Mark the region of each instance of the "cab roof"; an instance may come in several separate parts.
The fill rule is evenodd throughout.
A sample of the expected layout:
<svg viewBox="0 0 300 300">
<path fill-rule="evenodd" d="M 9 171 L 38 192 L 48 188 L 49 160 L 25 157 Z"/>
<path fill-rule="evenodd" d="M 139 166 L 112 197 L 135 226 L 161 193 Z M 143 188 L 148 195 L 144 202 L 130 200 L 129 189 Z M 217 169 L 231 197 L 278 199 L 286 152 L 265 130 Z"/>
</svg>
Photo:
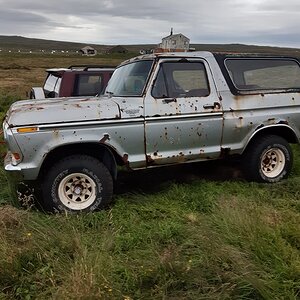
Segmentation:
<svg viewBox="0 0 300 300">
<path fill-rule="evenodd" d="M 143 60 L 154 60 L 158 58 L 195 58 L 199 57 L 206 58 L 210 58 L 215 57 L 218 62 L 223 61 L 227 58 L 287 58 L 299 60 L 298 58 L 294 57 L 264 53 L 243 53 L 223 52 L 219 52 L 199 51 L 194 51 L 190 52 L 166 52 L 147 54 L 138 56 L 127 60 L 121 63 L 120 66 L 136 61 Z"/>
</svg>

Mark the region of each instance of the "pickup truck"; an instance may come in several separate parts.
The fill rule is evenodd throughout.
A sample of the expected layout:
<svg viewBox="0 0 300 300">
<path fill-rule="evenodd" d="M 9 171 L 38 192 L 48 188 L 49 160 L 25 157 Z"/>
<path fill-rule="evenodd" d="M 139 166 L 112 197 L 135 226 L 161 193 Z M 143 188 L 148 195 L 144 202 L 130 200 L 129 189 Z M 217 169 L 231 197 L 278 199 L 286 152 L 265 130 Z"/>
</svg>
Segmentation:
<svg viewBox="0 0 300 300">
<path fill-rule="evenodd" d="M 47 210 L 62 212 L 94 211 L 108 204 L 112 198 L 114 182 L 120 165 L 132 169 L 150 168 L 175 164 L 221 159 L 232 155 L 240 157 L 245 175 L 251 181 L 274 183 L 284 179 L 290 174 L 293 162 L 293 154 L 290 144 L 298 144 L 300 136 L 300 68 L 298 58 L 202 52 L 160 53 L 141 56 L 126 61 L 116 68 L 103 95 L 99 97 L 65 98 L 17 101 L 13 103 L 6 115 L 3 125 L 8 152 L 5 159 L 5 169 L 9 172 L 16 172 L 22 175 L 23 180 L 38 182 L 41 186 L 43 204 Z"/>
<path fill-rule="evenodd" d="M 58 98 L 56 97 L 88 96 L 95 96 L 103 93 L 112 74 L 115 68 L 116 67 L 111 66 L 89 65 L 73 65 L 68 68 L 54 68 L 46 70 L 47 74 L 43 87 L 35 87 L 31 88 L 30 95 L 30 99 Z"/>
</svg>

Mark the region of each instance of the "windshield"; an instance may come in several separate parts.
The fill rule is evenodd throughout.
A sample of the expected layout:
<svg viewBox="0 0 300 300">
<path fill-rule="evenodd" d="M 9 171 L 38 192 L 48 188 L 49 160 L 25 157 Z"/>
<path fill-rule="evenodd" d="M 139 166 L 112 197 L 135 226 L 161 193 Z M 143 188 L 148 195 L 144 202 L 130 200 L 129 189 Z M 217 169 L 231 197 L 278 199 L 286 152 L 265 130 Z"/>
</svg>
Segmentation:
<svg viewBox="0 0 300 300">
<path fill-rule="evenodd" d="M 110 79 L 105 93 L 109 95 L 120 96 L 141 96 L 143 92 L 153 61 L 151 60 L 145 60 L 131 63 L 117 68 Z"/>
</svg>

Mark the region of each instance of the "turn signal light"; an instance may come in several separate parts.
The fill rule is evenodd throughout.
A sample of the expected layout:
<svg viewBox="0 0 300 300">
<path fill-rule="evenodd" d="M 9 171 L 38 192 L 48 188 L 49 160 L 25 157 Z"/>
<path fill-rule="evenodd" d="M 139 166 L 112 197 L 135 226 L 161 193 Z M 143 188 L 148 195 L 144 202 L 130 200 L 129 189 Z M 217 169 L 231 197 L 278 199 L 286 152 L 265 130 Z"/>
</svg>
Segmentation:
<svg viewBox="0 0 300 300">
<path fill-rule="evenodd" d="M 38 127 L 26 127 L 22 128 L 18 128 L 17 131 L 19 133 L 27 133 L 34 132 L 38 131 Z"/>
</svg>

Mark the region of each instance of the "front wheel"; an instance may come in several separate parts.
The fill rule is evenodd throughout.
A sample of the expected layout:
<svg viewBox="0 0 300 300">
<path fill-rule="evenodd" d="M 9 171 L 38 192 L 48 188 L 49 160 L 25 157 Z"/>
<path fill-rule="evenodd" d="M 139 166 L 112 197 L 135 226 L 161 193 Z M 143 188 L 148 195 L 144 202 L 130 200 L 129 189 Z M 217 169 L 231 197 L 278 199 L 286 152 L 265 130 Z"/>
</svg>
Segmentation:
<svg viewBox="0 0 300 300">
<path fill-rule="evenodd" d="M 265 136 L 258 139 L 250 145 L 243 157 L 245 174 L 248 179 L 259 182 L 263 182 L 272 183 L 277 182 L 287 177 L 290 173 L 292 168 L 293 160 L 293 155 L 292 150 L 290 146 L 286 140 L 281 137 L 273 135 Z"/>
<path fill-rule="evenodd" d="M 113 181 L 111 175 L 105 166 L 98 160 L 92 157 L 85 155 L 73 155 L 63 159 L 54 165 L 52 167 L 43 181 L 42 190 L 44 206 L 48 210 L 61 212 L 65 211 L 74 212 L 90 212 L 99 209 L 106 205 L 111 201 L 113 189 Z"/>
</svg>

